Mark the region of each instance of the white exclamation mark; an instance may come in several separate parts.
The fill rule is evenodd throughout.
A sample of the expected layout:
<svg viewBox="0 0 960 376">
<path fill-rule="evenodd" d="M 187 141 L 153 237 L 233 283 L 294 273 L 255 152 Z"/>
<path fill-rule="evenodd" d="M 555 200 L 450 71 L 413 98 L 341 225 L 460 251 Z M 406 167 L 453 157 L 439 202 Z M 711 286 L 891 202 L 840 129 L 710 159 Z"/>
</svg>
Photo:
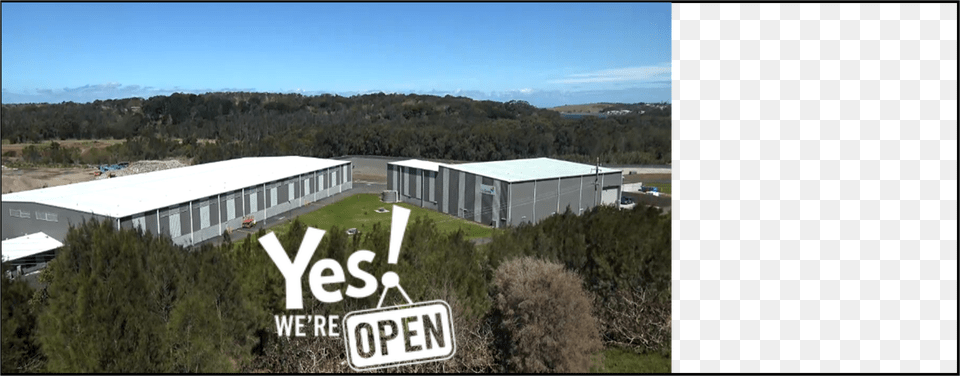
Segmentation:
<svg viewBox="0 0 960 376">
<path fill-rule="evenodd" d="M 398 206 L 394 205 L 393 210 L 388 259 L 388 264 L 396 264 L 397 262 L 401 246 L 411 211 L 411 210 Z"/>
<path fill-rule="evenodd" d="M 387 263 L 395 265 L 397 262 L 406 227 L 410 216 L 411 210 L 395 205 L 394 204 L 393 210 L 388 259 Z M 394 271 L 388 271 L 382 276 L 381 281 L 385 288 L 377 307 L 381 307 L 385 298 L 387 289 L 394 287 L 398 289 L 409 304 L 413 303 L 407 294 L 399 284 L 399 277 Z"/>
</svg>

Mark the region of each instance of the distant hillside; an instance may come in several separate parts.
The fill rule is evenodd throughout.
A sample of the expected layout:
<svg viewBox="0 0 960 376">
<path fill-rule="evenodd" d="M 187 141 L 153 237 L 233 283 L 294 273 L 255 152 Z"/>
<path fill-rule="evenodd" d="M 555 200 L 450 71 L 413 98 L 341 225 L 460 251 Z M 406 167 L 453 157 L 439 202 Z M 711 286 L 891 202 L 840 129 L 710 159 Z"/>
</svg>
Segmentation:
<svg viewBox="0 0 960 376">
<path fill-rule="evenodd" d="M 624 111 L 637 112 L 644 113 L 652 111 L 661 111 L 670 107 L 668 103 L 635 103 L 631 104 L 619 103 L 593 103 L 589 104 L 568 105 L 550 108 L 548 109 L 562 113 L 581 114 L 599 114 L 614 111 L 625 113 Z"/>
<path fill-rule="evenodd" d="M 193 158 L 198 163 L 248 156 L 293 155 L 323 157 L 362 155 L 479 161 L 540 157 L 555 157 L 569 160 L 621 164 L 667 164 L 671 159 L 671 115 L 669 106 L 654 108 L 641 104 L 593 104 L 591 111 L 599 112 L 611 108 L 642 108 L 647 111 L 628 111 L 609 117 L 585 116 L 579 119 L 568 118 L 553 110 L 537 108 L 524 101 L 479 101 L 463 97 L 383 93 L 345 97 L 332 95 L 306 96 L 295 94 L 230 92 L 199 95 L 177 93 L 173 95 L 76 103 L 3 105 L 0 122 L 3 138 L 12 143 L 33 143 L 69 139 L 106 139 L 127 140 L 97 158 L 124 160 L 161 159 L 169 157 Z M 68 164 L 74 159 L 68 150 L 34 150 L 24 151 L 25 163 L 42 163 L 47 159 Z"/>
<path fill-rule="evenodd" d="M 548 109 L 555 111 L 563 113 L 600 113 L 604 109 L 611 106 L 611 103 L 593 103 L 591 104 L 587 104 L 567 105 L 550 108 Z"/>
</svg>

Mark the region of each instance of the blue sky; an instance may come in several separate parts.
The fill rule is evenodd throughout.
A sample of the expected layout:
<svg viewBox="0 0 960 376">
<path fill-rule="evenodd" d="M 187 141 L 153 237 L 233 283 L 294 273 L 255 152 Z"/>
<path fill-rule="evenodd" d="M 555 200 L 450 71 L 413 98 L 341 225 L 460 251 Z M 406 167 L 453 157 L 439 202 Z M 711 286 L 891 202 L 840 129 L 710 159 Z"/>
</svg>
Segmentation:
<svg viewBox="0 0 960 376">
<path fill-rule="evenodd" d="M 76 3 L 70 4 L 2 3 L 2 103 L 74 101 L 164 95 L 176 92 L 238 91 L 358 94 L 369 92 L 447 94 L 502 101 L 520 98 L 541 107 L 593 102 L 670 102 L 671 16 L 669 3 L 614 3 L 600 4 L 528 3 L 412 4 L 252 3 Z"/>
</svg>

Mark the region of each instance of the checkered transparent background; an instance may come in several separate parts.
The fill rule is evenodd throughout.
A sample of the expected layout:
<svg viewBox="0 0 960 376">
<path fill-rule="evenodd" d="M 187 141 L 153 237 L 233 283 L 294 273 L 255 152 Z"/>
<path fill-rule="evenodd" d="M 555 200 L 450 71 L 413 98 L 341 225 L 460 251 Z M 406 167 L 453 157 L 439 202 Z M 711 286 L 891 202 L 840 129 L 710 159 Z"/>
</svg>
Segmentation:
<svg viewBox="0 0 960 376">
<path fill-rule="evenodd" d="M 957 3 L 947 4 L 673 4 L 673 67 L 673 372 L 957 372 Z"/>
</svg>

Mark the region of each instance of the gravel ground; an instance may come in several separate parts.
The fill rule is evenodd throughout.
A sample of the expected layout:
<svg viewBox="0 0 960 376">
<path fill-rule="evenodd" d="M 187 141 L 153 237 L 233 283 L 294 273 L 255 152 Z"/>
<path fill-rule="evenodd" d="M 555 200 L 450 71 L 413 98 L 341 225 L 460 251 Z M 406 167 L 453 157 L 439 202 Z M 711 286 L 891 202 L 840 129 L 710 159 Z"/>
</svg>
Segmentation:
<svg viewBox="0 0 960 376">
<path fill-rule="evenodd" d="M 177 160 L 167 160 L 163 161 L 153 160 L 131 162 L 127 167 L 119 170 L 109 171 L 97 177 L 96 179 L 106 179 L 112 174 L 116 177 L 131 175 L 142 173 L 151 172 L 175 168 L 185 167 L 189 165 Z"/>
<path fill-rule="evenodd" d="M 116 177 L 148 172 L 157 171 L 166 169 L 184 167 L 188 165 L 178 160 L 170 160 L 166 161 L 141 161 L 133 162 L 126 168 L 109 172 L 99 176 L 94 175 L 97 169 L 92 167 L 48 168 L 27 168 L 21 169 L 2 166 L 2 193 L 8 193 L 17 192 L 89 181 L 109 178 L 109 173 L 113 173 Z"/>
<path fill-rule="evenodd" d="M 2 191 L 4 194 L 69 184 L 94 180 L 93 170 L 88 168 L 28 168 L 24 169 L 10 168 L 3 166 L 2 173 Z"/>
</svg>

